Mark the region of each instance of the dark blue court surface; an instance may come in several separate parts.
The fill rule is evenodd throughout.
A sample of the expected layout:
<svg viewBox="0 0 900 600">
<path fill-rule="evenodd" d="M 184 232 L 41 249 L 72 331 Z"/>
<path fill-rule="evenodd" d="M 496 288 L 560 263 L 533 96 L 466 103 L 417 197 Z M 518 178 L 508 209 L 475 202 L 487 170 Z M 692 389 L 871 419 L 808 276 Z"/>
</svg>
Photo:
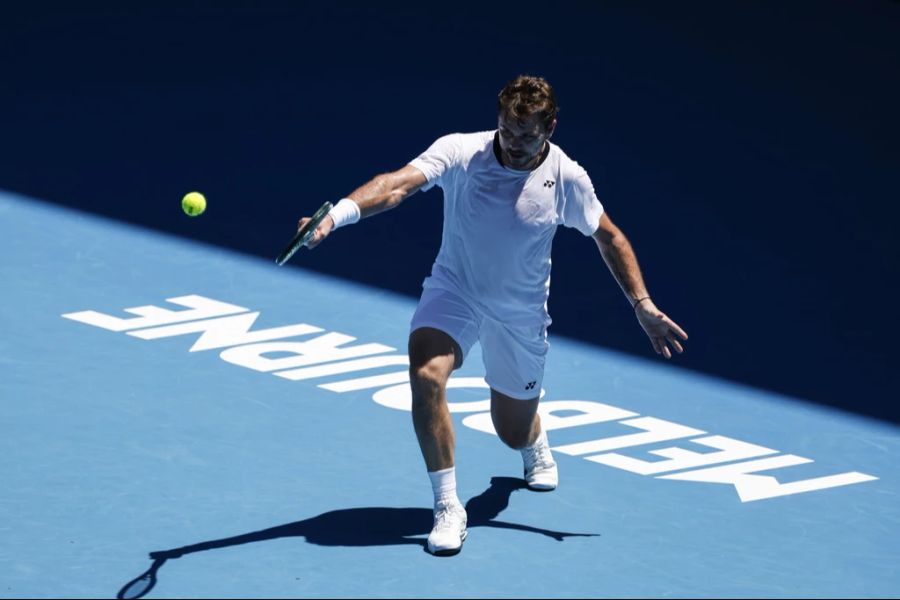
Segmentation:
<svg viewBox="0 0 900 600">
<path fill-rule="evenodd" d="M 897 464 L 900 430 L 894 425 L 693 373 L 661 360 L 636 358 L 553 335 L 541 411 L 562 472 L 558 491 L 540 494 L 523 489 L 520 458 L 491 434 L 478 348 L 453 380 L 450 396 L 457 428 L 459 494 L 468 507 L 471 533 L 460 556 L 433 558 L 423 548 L 430 525 L 431 491 L 411 425 L 404 350 L 415 299 L 297 269 L 317 255 L 302 249 L 289 270 L 272 262 L 283 240 L 274 241 L 272 259 L 255 258 L 4 193 L 0 197 L 0 280 L 5 281 L 0 360 L 3 370 L 0 452 L 0 597 L 425 597 L 893 597 L 900 589 L 900 487 Z"/>
</svg>

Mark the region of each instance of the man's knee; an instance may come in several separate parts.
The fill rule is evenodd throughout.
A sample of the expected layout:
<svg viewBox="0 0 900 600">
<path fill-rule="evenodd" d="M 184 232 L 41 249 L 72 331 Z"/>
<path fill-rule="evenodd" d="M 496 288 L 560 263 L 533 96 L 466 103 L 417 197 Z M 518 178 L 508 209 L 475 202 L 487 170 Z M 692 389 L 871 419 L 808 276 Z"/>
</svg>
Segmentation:
<svg viewBox="0 0 900 600">
<path fill-rule="evenodd" d="M 458 347 L 448 335 L 438 330 L 429 328 L 422 328 L 414 331 L 410 336 L 409 343 L 410 371 L 410 382 L 413 394 L 413 405 L 433 402 L 442 398 L 448 379 L 454 368 L 457 361 Z"/>
<path fill-rule="evenodd" d="M 425 362 L 424 364 L 410 365 L 410 382 L 413 392 L 413 400 L 416 401 L 417 397 L 432 397 L 440 394 L 445 388 L 449 373 L 440 359 Z"/>
<path fill-rule="evenodd" d="M 531 429 L 530 423 L 526 426 L 518 426 L 502 425 L 498 428 L 495 422 L 495 429 L 501 441 L 509 447 L 518 450 L 528 446 Z"/>
<path fill-rule="evenodd" d="M 538 398 L 526 400 L 513 399 L 492 389 L 491 415 L 494 427 L 500 439 L 508 446 L 514 449 L 522 449 L 530 443 L 535 423 L 538 402 Z"/>
</svg>

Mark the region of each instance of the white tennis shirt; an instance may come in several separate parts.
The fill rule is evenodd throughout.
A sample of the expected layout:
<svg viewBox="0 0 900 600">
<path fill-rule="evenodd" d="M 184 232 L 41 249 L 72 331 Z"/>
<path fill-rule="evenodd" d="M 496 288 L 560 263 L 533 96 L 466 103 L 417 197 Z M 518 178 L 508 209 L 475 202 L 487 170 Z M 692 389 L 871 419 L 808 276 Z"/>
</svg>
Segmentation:
<svg viewBox="0 0 900 600">
<path fill-rule="evenodd" d="M 475 133 L 447 135 L 438 139 L 423 153 L 409 163 L 421 171 L 427 179 L 426 190 L 436 185 L 442 188 L 444 196 L 442 243 L 430 276 L 425 279 L 422 287 L 445 289 L 463 296 L 487 317 L 511 326 L 550 325 L 547 308 L 550 282 L 552 241 L 558 225 L 573 227 L 588 237 L 596 231 L 603 210 L 587 172 L 554 144 L 549 143 L 549 152 L 543 161 L 531 171 L 517 171 L 501 165 L 494 149 L 496 130 Z"/>
</svg>

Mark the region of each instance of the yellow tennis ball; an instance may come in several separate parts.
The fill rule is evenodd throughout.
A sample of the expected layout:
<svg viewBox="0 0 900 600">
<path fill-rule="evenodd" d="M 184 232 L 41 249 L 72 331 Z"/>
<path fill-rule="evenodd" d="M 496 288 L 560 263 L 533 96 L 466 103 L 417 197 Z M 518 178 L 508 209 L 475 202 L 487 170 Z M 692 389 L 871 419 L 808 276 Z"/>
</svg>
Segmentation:
<svg viewBox="0 0 900 600">
<path fill-rule="evenodd" d="M 182 200 L 182 210 L 189 216 L 197 216 L 203 213 L 206 208 L 206 200 L 203 194 L 194 191 L 186 194 Z"/>
</svg>

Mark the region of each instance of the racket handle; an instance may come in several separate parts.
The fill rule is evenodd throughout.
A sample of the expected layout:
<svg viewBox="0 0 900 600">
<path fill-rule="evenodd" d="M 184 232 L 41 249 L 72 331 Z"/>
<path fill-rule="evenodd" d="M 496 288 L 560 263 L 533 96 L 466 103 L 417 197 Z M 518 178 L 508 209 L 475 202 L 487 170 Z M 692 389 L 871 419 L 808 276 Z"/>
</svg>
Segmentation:
<svg viewBox="0 0 900 600">
<path fill-rule="evenodd" d="M 327 216 L 333 205 L 331 202 L 325 201 L 313 215 L 296 233 L 275 260 L 276 264 L 281 266 L 314 235 L 316 229 L 323 219 Z"/>
</svg>

